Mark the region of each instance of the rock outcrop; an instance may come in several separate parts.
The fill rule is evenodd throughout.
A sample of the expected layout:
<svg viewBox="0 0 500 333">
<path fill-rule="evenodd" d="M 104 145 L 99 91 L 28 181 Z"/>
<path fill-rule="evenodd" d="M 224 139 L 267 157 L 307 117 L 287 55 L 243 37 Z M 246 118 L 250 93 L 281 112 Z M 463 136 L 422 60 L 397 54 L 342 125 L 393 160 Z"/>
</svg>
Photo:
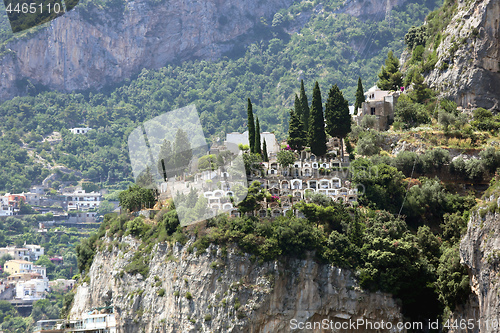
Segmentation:
<svg viewBox="0 0 500 333">
<path fill-rule="evenodd" d="M 135 275 L 125 274 L 124 270 L 140 244 L 128 235 L 122 241 L 119 247 L 104 244 L 101 251 L 96 254 L 89 272 L 90 281 L 78 286 L 71 311 L 71 318 L 78 318 L 84 311 L 97 306 L 112 304 L 118 319 L 118 333 L 155 332 L 292 332 L 291 319 L 300 322 L 319 322 L 326 318 L 338 323 L 359 320 L 396 323 L 402 321 L 400 306 L 389 294 L 367 292 L 360 289 L 350 271 L 317 263 L 310 258 L 302 260 L 292 259 L 281 261 L 258 263 L 235 248 L 226 249 L 212 245 L 199 256 L 189 251 L 192 240 L 186 246 L 161 244 L 154 246 L 151 255 L 149 275 L 145 278 L 139 274 Z M 343 332 L 370 331 L 359 328 L 355 330 L 339 330 Z M 391 332 L 402 331 L 395 329 Z"/>
<path fill-rule="evenodd" d="M 484 206 L 472 212 L 467 232 L 460 245 L 460 252 L 461 262 L 467 266 L 471 280 L 471 285 L 474 296 L 478 300 L 469 302 L 478 304 L 469 306 L 467 311 L 468 315 L 463 317 L 466 319 L 475 319 L 480 332 L 497 332 L 500 327 L 500 319 L 498 318 L 500 311 L 500 295 L 498 291 L 500 287 L 500 237 L 498 237 L 500 230 L 500 216 L 498 208 L 494 208 L 500 206 L 500 196 L 492 194 L 486 201 Z"/>
<path fill-rule="evenodd" d="M 480 107 L 496 111 L 500 110 L 500 1 L 496 0 L 468 1 L 459 0 L 457 10 L 452 20 L 443 33 L 444 38 L 437 49 L 438 60 L 434 68 L 425 78 L 430 87 L 439 91 L 443 96 L 456 101 L 458 105 L 468 109 Z"/>
<path fill-rule="evenodd" d="M 363 18 L 372 20 L 377 19 L 384 19 L 389 18 L 390 12 L 392 8 L 404 4 L 407 0 L 374 0 L 354 1 L 345 1 L 341 11 L 350 15 Z"/>
</svg>

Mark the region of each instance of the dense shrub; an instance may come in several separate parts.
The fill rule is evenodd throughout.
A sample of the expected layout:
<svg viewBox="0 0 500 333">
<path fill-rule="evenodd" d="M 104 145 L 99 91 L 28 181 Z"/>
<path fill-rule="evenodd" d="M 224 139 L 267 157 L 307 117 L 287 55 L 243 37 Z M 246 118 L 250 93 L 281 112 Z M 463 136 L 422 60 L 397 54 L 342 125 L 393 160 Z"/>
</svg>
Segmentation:
<svg viewBox="0 0 500 333">
<path fill-rule="evenodd" d="M 460 264 L 459 245 L 455 244 L 454 246 L 445 249 L 439 261 L 439 266 L 437 270 L 437 274 L 438 276 L 436 284 L 439 292 L 439 298 L 443 303 L 443 304 L 451 309 L 454 309 L 456 305 L 463 304 L 467 299 L 471 292 L 468 274 L 466 268 Z"/>
<path fill-rule="evenodd" d="M 396 104 L 395 111 L 395 121 L 402 123 L 403 128 L 409 129 L 407 128 L 415 127 L 421 124 L 425 124 L 430 122 L 430 117 L 427 111 L 423 105 L 418 103 L 413 102 L 408 96 L 402 95 L 398 100 Z"/>
</svg>

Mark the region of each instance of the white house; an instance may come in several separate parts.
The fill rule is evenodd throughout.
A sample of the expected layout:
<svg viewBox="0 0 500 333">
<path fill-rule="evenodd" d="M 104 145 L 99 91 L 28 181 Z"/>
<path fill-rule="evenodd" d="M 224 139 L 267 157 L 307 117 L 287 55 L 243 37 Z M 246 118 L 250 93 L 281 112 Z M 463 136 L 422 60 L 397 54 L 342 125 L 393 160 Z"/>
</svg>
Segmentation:
<svg viewBox="0 0 500 333">
<path fill-rule="evenodd" d="M 9 205 L 9 202 L 8 197 L 4 196 L 0 196 L 0 216 L 12 216 L 14 212 L 13 211 L 13 207 Z"/>
<path fill-rule="evenodd" d="M 384 99 L 384 97 L 389 95 L 390 91 L 386 91 L 382 90 L 375 85 L 376 86 L 371 87 L 368 91 L 364 93 L 365 97 L 365 101 L 382 100 Z"/>
<path fill-rule="evenodd" d="M 67 197 L 68 207 L 68 211 L 75 210 L 79 210 L 84 211 L 95 208 L 97 209 L 101 201 L 101 194 L 96 192 L 86 193 L 85 190 L 78 190 L 72 193 L 63 193 L 63 195 Z"/>
<path fill-rule="evenodd" d="M 30 193 L 35 193 L 43 195 L 45 192 L 46 187 L 43 185 L 32 185 L 30 189 Z"/>
<path fill-rule="evenodd" d="M 274 133 L 266 132 L 261 132 L 261 143 L 263 143 L 265 139 L 268 154 L 276 154 L 280 150 L 280 146 L 277 141 Z M 245 145 L 249 145 L 249 138 L 248 131 L 244 131 L 246 132 L 240 133 L 236 132 L 228 133 L 225 140 L 224 144 L 231 143 L 238 145 L 240 144 Z"/>
<path fill-rule="evenodd" d="M 92 130 L 92 128 L 87 127 L 83 128 L 73 128 L 69 130 L 74 134 L 85 134 L 91 130 Z"/>
<path fill-rule="evenodd" d="M 39 206 L 42 198 L 42 195 L 38 193 L 26 192 L 28 193 L 23 192 L 22 195 L 24 195 L 26 198 L 27 203 L 33 206 Z"/>
<path fill-rule="evenodd" d="M 13 259 L 14 260 L 23 260 L 27 261 L 30 260 L 30 256 L 29 249 L 27 248 L 7 247 L 3 247 L 5 248 L 0 248 L 0 257 L 4 256 L 5 255 L 10 255 Z"/>
<path fill-rule="evenodd" d="M 17 282 L 16 287 L 16 299 L 29 300 L 37 300 L 45 298 L 45 292 L 48 292 L 50 290 L 49 285 L 49 281 L 45 278 L 41 279 L 33 279 L 25 281 L 21 281 Z"/>
<path fill-rule="evenodd" d="M 37 261 L 40 257 L 44 255 L 44 249 L 43 247 L 39 245 L 29 244 L 25 244 L 24 246 L 27 250 L 28 248 L 28 253 L 31 261 Z"/>
<path fill-rule="evenodd" d="M 49 281 L 49 286 L 51 290 L 63 291 L 65 292 L 72 289 L 75 283 L 75 280 L 69 279 L 55 279 L 57 280 Z"/>
<path fill-rule="evenodd" d="M 46 278 L 46 267 L 41 265 L 33 265 L 32 268 L 32 272 L 40 274 L 43 278 Z"/>
</svg>

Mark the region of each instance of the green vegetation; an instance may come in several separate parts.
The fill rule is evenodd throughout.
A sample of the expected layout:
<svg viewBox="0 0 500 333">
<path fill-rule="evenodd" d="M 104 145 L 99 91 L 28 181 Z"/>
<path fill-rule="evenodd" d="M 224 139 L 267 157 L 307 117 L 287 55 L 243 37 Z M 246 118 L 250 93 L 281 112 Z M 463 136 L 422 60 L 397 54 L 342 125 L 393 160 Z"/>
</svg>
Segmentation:
<svg viewBox="0 0 500 333">
<path fill-rule="evenodd" d="M 316 82 L 313 90 L 312 101 L 309 120 L 309 127 L 307 135 L 308 143 L 312 153 L 318 156 L 322 156 L 327 152 L 326 143 L 326 139 L 325 126 L 322 101 L 321 94 L 318 82 Z"/>
<path fill-rule="evenodd" d="M 389 51 L 386 58 L 385 62 L 385 66 L 382 66 L 380 73 L 378 74 L 379 80 L 377 84 L 378 87 L 383 90 L 391 90 L 398 91 L 403 83 L 403 75 L 398 68 L 400 67 L 399 60 L 394 56 L 392 51 Z"/>
<path fill-rule="evenodd" d="M 362 288 L 389 292 L 402 299 L 405 314 L 414 319 L 433 318 L 441 314 L 445 308 L 452 309 L 466 298 L 470 291 L 467 274 L 459 263 L 457 248 L 460 236 L 464 232 L 469 211 L 476 204 L 473 196 L 463 196 L 450 192 L 438 178 L 426 178 L 424 175 L 435 175 L 449 167 L 450 160 L 447 150 L 433 149 L 420 156 L 409 152 L 401 153 L 395 158 L 384 156 L 375 156 L 370 159 L 360 158 L 351 163 L 350 171 L 353 183 L 363 185 L 365 191 L 358 199 L 358 206 L 347 207 L 321 194 L 313 194 L 310 203 L 300 202 L 294 205 L 305 217 L 298 218 L 291 215 L 261 219 L 251 216 L 232 218 L 224 215 L 205 221 L 203 229 L 195 228 L 196 241 L 187 249 L 197 255 L 205 255 L 211 242 L 225 248 L 235 244 L 244 251 L 251 254 L 261 262 L 286 257 L 304 258 L 307 251 L 314 251 L 317 260 L 355 270 Z M 100 230 L 101 239 L 94 239 L 94 248 L 99 247 L 106 229 L 110 238 L 121 237 L 128 233 L 143 241 L 126 269 L 129 274 L 147 274 L 152 247 L 159 241 L 185 242 L 187 230 L 179 228 L 175 210 L 164 210 L 152 221 L 124 216 L 108 215 Z M 257 181 L 250 186 L 248 196 L 238 208 L 243 213 L 259 210 L 258 202 L 268 195 Z M 482 157 L 492 169 L 500 159 L 497 151 L 489 150 Z M 423 175 L 419 178 L 408 178 L 406 174 Z M 210 267 L 217 269 L 219 264 L 215 260 Z M 189 299 L 193 296 L 188 292 L 183 296 Z M 427 308 L 421 308 L 424 301 Z"/>
<path fill-rule="evenodd" d="M 156 199 L 154 191 L 150 189 L 146 189 L 142 188 L 137 185 L 129 186 L 129 189 L 122 191 L 119 195 L 120 206 L 131 211 L 135 211 L 140 210 L 144 208 L 152 208 L 156 201 Z"/>
<path fill-rule="evenodd" d="M 358 113 L 358 109 L 362 107 L 362 103 L 365 102 L 364 89 L 362 83 L 361 77 L 359 77 L 358 82 L 358 84 L 355 97 L 355 103 L 354 105 L 355 109 L 354 113 L 356 114 Z"/>
<path fill-rule="evenodd" d="M 295 97 L 295 110 L 290 108 L 290 121 L 287 142 L 291 149 L 301 151 L 306 144 L 306 133 L 304 129 L 304 125 L 301 119 L 300 108 L 300 102 L 296 94 Z"/>
<path fill-rule="evenodd" d="M 351 117 L 349 113 L 349 108 L 348 101 L 344 98 L 342 93 L 336 85 L 336 83 L 330 90 L 325 107 L 326 131 L 330 136 L 340 138 L 340 150 L 343 159 L 343 139 L 351 132 Z"/>
<path fill-rule="evenodd" d="M 430 118 L 426 109 L 424 105 L 417 103 L 413 102 L 407 95 L 401 95 L 395 107 L 395 122 L 398 122 L 402 128 L 407 129 L 423 124 L 430 123 Z"/>
<path fill-rule="evenodd" d="M 236 47 L 234 52 L 216 61 L 188 61 L 179 65 L 170 64 L 158 70 L 144 70 L 134 79 L 100 92 L 70 93 L 46 92 L 25 82 L 28 96 L 14 98 L 0 105 L 0 129 L 4 135 L 0 138 L 0 190 L 12 192 L 27 190 L 32 182 L 40 183 L 50 172 L 38 162 L 42 160 L 29 156 L 21 146 L 23 142 L 39 156 L 53 165 L 64 165 L 74 170 L 72 181 L 78 181 L 77 170 L 87 181 L 118 190 L 128 189 L 132 175 L 126 147 L 128 134 L 142 122 L 167 111 L 193 103 L 197 106 L 205 133 L 210 142 L 226 133 L 245 130 L 246 97 L 252 98 L 262 131 L 274 131 L 279 139 L 284 139 L 288 132 L 288 112 L 298 89 L 297 78 L 303 79 L 306 85 L 300 95 L 304 117 L 308 120 L 306 89 L 311 91 L 316 80 L 323 89 L 328 89 L 334 81 L 349 101 L 353 102 L 359 76 L 369 86 L 375 83 L 377 73 L 389 49 L 398 54 L 404 49 L 400 42 L 410 27 L 420 25 L 426 13 L 437 4 L 432 1 L 425 3 L 411 1 L 404 6 L 392 9 L 390 26 L 384 21 L 359 20 L 348 15 L 331 13 L 339 6 L 339 1 L 330 0 L 322 3 L 325 11 L 313 12 L 313 2 L 299 2 L 275 15 L 274 26 L 263 24 L 256 28 L 256 42 L 245 48 Z M 310 13 L 311 17 L 298 34 L 288 35 L 283 29 L 299 26 L 299 19 Z M 85 135 L 73 135 L 66 129 L 85 124 L 94 129 Z M 12 38 L 4 12 L 4 19 L 0 28 L 0 41 Z M 51 143 L 45 139 L 54 131 L 61 132 L 61 141 Z M 92 1 L 81 1 L 80 11 L 89 13 L 89 6 L 100 6 Z M 103 8 L 121 8 L 120 2 L 106 1 Z"/>
<path fill-rule="evenodd" d="M 250 151 L 251 153 L 255 153 L 255 127 L 253 111 L 253 107 L 250 98 L 248 98 L 247 115 L 247 125 L 249 134 L 248 135 L 250 147 Z"/>
</svg>

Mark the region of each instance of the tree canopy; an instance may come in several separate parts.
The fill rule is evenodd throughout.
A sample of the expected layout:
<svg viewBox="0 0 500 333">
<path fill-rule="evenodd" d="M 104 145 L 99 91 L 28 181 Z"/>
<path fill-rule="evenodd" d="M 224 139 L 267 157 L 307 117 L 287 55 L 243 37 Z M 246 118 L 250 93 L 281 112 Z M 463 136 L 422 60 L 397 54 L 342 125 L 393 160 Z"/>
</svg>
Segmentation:
<svg viewBox="0 0 500 333">
<path fill-rule="evenodd" d="M 378 75 L 379 79 L 377 85 L 380 89 L 385 90 L 399 90 L 403 83 L 403 76 L 399 69 L 400 65 L 399 60 L 394 56 L 392 51 L 389 51 L 387 57 L 385 61 L 385 66 L 382 66 L 381 70 Z"/>
</svg>

